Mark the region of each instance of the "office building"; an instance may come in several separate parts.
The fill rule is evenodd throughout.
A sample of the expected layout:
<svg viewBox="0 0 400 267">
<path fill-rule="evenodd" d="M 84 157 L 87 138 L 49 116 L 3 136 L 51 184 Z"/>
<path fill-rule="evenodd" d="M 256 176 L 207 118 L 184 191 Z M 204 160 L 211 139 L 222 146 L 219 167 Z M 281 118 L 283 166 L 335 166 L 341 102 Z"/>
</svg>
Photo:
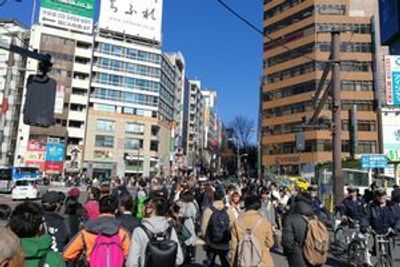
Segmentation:
<svg viewBox="0 0 400 267">
<path fill-rule="evenodd" d="M 205 161 L 204 162 L 205 166 L 211 167 L 214 159 L 216 159 L 216 155 L 219 142 L 219 138 L 218 134 L 219 128 L 218 116 L 216 112 L 217 98 L 217 92 L 214 90 L 207 90 L 205 89 L 201 91 L 204 105 L 203 106 L 203 116 L 204 140 L 203 138 L 204 144 L 204 157 Z"/>
<path fill-rule="evenodd" d="M 0 49 L 0 93 L 2 117 L 0 125 L 0 141 L 1 145 L 0 162 L 0 166 L 10 165 L 12 166 L 14 161 L 19 119 L 21 108 L 22 94 L 24 85 L 26 58 L 6 50 Z M 17 21 L 8 19 L 0 20 L 0 41 L 11 45 L 11 43 L 20 47 L 26 48 L 29 41 L 29 31 Z"/>
<path fill-rule="evenodd" d="M 381 88 L 375 88 L 373 68 L 374 54 L 373 35 L 375 24 L 372 19 L 377 10 L 377 1 L 299 0 L 294 1 L 266 0 L 264 7 L 264 32 L 268 37 L 264 37 L 264 56 L 262 110 L 262 164 L 266 175 L 283 174 L 301 174 L 305 172 L 313 172 L 317 164 L 332 161 L 332 136 L 329 128 L 305 128 L 305 151 L 296 151 L 295 133 L 304 131 L 299 127 L 304 117 L 311 118 L 314 112 L 312 104 L 312 96 L 317 87 L 331 50 L 331 30 L 341 30 L 341 57 L 345 62 L 341 63 L 342 97 L 342 118 L 343 158 L 348 157 L 350 149 L 349 134 L 349 111 L 355 104 L 358 118 L 357 154 L 368 153 L 375 153 L 379 151 L 377 117 L 374 104 L 374 91 Z M 327 121 L 331 121 L 331 100 L 319 115 Z"/>
</svg>

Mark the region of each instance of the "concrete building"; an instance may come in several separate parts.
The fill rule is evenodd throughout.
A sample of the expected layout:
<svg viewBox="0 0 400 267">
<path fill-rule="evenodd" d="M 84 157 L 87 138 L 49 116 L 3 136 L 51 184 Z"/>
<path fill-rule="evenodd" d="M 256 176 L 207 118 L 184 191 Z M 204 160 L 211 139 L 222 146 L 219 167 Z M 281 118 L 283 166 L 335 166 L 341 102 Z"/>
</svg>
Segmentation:
<svg viewBox="0 0 400 267">
<path fill-rule="evenodd" d="M 205 164 L 211 167 L 213 158 L 215 158 L 215 150 L 218 145 L 219 138 L 218 133 L 219 129 L 218 120 L 218 116 L 216 112 L 217 98 L 217 92 L 214 90 L 202 90 L 201 92 L 203 99 L 204 104 L 203 109 L 204 136 L 204 148 L 205 148 L 204 152 Z"/>
<path fill-rule="evenodd" d="M 90 104 L 88 117 L 87 138 L 85 153 L 85 167 L 90 177 L 102 177 L 107 178 L 113 175 L 139 177 L 169 174 L 171 129 L 175 114 L 174 105 L 176 85 L 174 66 L 167 57 L 162 54 L 159 44 L 144 41 L 129 35 L 99 29 L 95 38 L 94 60 L 91 85 Z"/>
<path fill-rule="evenodd" d="M 2 115 L 0 131 L 0 140 L 1 144 L 0 163 L 1 166 L 9 165 L 13 165 L 14 161 L 17 136 L 19 119 L 21 108 L 22 95 L 25 77 L 25 71 L 26 59 L 20 55 L 4 50 L 0 49 L 0 99 L 2 99 Z M 8 19 L 0 20 L 0 41 L 8 43 L 12 43 L 18 46 L 26 48 L 29 41 L 29 31 L 17 21 Z"/>
<path fill-rule="evenodd" d="M 187 163 L 188 167 L 192 167 L 193 168 L 201 164 L 204 160 L 202 156 L 204 149 L 204 104 L 203 97 L 201 91 L 201 82 L 198 80 L 189 80 L 188 83 L 189 88 L 187 91 L 187 125 L 186 147 Z"/>
<path fill-rule="evenodd" d="M 302 0 L 294 1 L 266 0 L 264 7 L 264 33 L 274 40 L 264 37 L 264 58 L 262 108 L 262 165 L 266 170 L 265 174 L 299 174 L 313 170 L 316 164 L 332 160 L 332 137 L 329 129 L 306 129 L 305 134 L 305 151 L 296 151 L 295 133 L 301 131 L 297 126 L 301 123 L 303 117 L 311 117 L 314 111 L 311 100 L 323 72 L 324 62 L 328 60 L 331 48 L 330 30 L 341 30 L 341 58 L 347 61 L 342 63 L 342 90 L 343 158 L 347 157 L 349 152 L 349 110 L 356 104 L 358 113 L 358 142 L 357 153 L 378 153 L 377 117 L 374 108 L 375 89 L 373 72 L 374 50 L 372 45 L 374 28 L 373 17 L 377 10 L 377 1 L 341 0 Z M 331 115 L 331 106 L 330 101 L 320 115 L 330 121 Z"/>
<path fill-rule="evenodd" d="M 65 173 L 78 173 L 82 171 L 82 163 L 88 105 L 92 61 L 93 39 L 91 35 L 47 25 L 43 22 L 41 25 L 32 25 L 29 45 L 32 49 L 36 49 L 42 53 L 51 55 L 55 62 L 49 76 L 57 80 L 57 91 L 55 109 L 56 124 L 48 128 L 32 127 L 24 124 L 21 117 L 19 123 L 17 144 L 15 156 L 15 165 L 38 166 L 47 173 L 61 174 Z M 27 74 L 36 74 L 38 65 L 36 60 L 28 59 L 26 64 Z M 46 157 L 46 150 L 57 147 L 57 155 L 53 155 L 55 159 Z M 23 94 L 26 95 L 26 86 Z"/>
</svg>

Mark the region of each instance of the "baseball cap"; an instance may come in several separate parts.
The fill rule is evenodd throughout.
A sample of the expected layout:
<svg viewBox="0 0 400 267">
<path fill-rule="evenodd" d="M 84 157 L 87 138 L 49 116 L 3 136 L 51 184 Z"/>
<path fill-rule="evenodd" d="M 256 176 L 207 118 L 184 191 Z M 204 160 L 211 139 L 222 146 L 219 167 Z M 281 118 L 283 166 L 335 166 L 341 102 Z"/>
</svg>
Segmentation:
<svg viewBox="0 0 400 267">
<path fill-rule="evenodd" d="M 45 204 L 53 204 L 58 203 L 61 199 L 61 197 L 59 193 L 54 191 L 52 191 L 45 193 L 42 197 L 42 203 Z"/>
<path fill-rule="evenodd" d="M 79 198 L 80 194 L 80 190 L 77 188 L 73 188 L 69 190 L 68 195 L 69 197 L 74 198 Z"/>
</svg>

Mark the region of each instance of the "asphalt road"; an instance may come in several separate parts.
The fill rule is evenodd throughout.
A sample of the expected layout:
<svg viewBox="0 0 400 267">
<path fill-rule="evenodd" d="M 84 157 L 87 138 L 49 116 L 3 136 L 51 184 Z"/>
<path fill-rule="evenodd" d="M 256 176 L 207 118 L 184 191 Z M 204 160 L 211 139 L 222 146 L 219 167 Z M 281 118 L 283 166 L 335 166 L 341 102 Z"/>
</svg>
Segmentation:
<svg viewBox="0 0 400 267">
<path fill-rule="evenodd" d="M 271 252 L 275 263 L 275 266 L 280 267 L 290 267 L 287 262 L 285 257 L 282 252 L 282 250 L 277 251 Z M 206 255 L 203 247 L 205 243 L 201 240 L 198 240 L 197 244 L 196 259 L 196 263 L 201 264 L 206 259 Z M 393 256 L 393 266 L 400 266 L 400 238 L 398 238 L 395 246 L 392 252 Z M 329 258 L 326 266 L 346 266 L 346 260 L 344 256 L 337 258 L 331 255 Z M 11 201 L 11 194 L 0 194 L 0 203 L 9 205 L 13 208 L 23 201 Z M 85 203 L 87 196 L 86 188 L 81 186 L 81 190 L 80 201 L 81 203 Z M 66 193 L 70 190 L 70 188 L 62 187 L 49 187 L 49 191 L 60 191 Z M 33 200 L 36 202 L 40 202 L 40 200 Z"/>
</svg>

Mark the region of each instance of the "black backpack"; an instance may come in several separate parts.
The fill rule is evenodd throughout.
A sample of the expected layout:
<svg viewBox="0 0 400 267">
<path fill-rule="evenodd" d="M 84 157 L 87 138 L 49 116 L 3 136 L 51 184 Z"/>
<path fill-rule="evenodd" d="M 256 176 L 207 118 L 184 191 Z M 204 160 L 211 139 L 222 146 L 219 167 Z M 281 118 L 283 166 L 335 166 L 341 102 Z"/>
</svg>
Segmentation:
<svg viewBox="0 0 400 267">
<path fill-rule="evenodd" d="M 230 240 L 231 237 L 230 232 L 230 222 L 228 214 L 225 208 L 221 210 L 216 209 L 215 207 L 211 206 L 212 214 L 209 221 L 207 228 L 206 233 L 207 240 L 213 243 L 218 244 L 227 244 Z"/>
<path fill-rule="evenodd" d="M 145 267 L 175 266 L 176 266 L 176 260 L 178 248 L 178 243 L 172 240 L 171 239 L 172 227 L 170 227 L 164 232 L 154 234 L 143 225 L 138 226 L 145 232 L 149 239 L 146 249 L 145 263 Z"/>
</svg>

